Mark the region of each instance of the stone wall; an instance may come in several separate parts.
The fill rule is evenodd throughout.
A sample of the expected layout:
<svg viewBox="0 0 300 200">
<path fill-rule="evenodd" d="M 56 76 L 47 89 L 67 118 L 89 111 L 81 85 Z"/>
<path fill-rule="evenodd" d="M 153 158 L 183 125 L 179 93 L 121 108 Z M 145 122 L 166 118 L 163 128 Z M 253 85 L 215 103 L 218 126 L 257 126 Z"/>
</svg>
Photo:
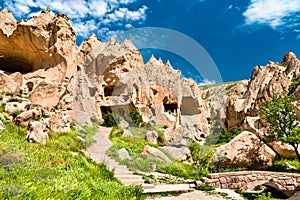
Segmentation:
<svg viewBox="0 0 300 200">
<path fill-rule="evenodd" d="M 259 171 L 242 171 L 240 172 L 235 172 L 217 173 L 209 174 L 207 178 L 203 178 L 203 181 L 214 187 L 218 188 L 227 189 L 232 189 L 241 188 L 246 191 L 250 185 L 261 185 L 264 183 L 273 182 L 281 191 L 289 191 L 300 190 L 300 174 L 292 173 L 277 172 Z"/>
</svg>

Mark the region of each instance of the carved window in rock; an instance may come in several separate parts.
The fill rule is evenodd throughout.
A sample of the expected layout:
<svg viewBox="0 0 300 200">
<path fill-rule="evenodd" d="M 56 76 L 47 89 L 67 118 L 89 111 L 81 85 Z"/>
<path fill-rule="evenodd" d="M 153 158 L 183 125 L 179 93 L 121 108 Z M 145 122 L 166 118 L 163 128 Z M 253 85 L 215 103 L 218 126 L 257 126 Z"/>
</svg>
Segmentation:
<svg viewBox="0 0 300 200">
<path fill-rule="evenodd" d="M 164 111 L 164 112 L 168 112 L 170 114 L 175 114 L 177 113 L 178 105 L 177 103 L 170 103 L 169 104 L 168 99 L 166 96 L 163 101 Z"/>
<path fill-rule="evenodd" d="M 104 89 L 104 96 L 107 97 L 113 96 L 115 87 L 113 86 L 106 86 Z"/>
<path fill-rule="evenodd" d="M 33 82 L 27 82 L 26 85 L 27 87 L 29 92 L 32 92 L 34 86 Z"/>
</svg>

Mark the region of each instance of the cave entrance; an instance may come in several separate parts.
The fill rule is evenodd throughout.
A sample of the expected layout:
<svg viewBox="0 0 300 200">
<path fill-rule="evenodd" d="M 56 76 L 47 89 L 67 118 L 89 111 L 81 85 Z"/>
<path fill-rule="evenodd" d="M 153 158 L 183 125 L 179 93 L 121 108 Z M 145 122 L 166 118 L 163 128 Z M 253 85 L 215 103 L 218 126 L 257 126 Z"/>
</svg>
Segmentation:
<svg viewBox="0 0 300 200">
<path fill-rule="evenodd" d="M 171 114 L 171 113 L 175 114 L 176 113 L 178 108 L 178 104 L 176 103 L 170 103 L 168 98 L 166 96 L 163 101 L 164 111 L 165 112 L 167 112 Z"/>
<path fill-rule="evenodd" d="M 177 111 L 178 105 L 175 103 L 171 103 L 173 104 L 164 104 L 164 111 L 170 113 L 176 113 Z"/>
<path fill-rule="evenodd" d="M 1 70 L 12 73 L 17 72 L 19 72 L 23 74 L 26 73 L 31 72 L 33 69 L 32 65 L 26 60 L 22 58 L 16 57 L 10 57 L 8 58 L 4 57 L 0 57 L 0 70 Z"/>
<path fill-rule="evenodd" d="M 26 84 L 29 92 L 32 92 L 34 86 L 33 82 L 27 82 Z"/>
</svg>

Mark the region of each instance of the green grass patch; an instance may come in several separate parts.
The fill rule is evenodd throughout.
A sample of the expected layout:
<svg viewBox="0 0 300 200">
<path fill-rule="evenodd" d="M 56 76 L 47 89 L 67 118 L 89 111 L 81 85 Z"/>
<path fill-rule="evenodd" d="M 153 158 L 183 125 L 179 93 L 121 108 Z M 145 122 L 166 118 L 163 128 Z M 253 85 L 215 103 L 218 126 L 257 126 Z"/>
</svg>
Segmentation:
<svg viewBox="0 0 300 200">
<path fill-rule="evenodd" d="M 175 160 L 170 157 L 173 163 L 166 163 L 154 157 L 149 156 L 141 154 L 145 145 L 153 146 L 154 147 L 159 148 L 159 144 L 157 145 L 150 144 L 145 138 L 146 134 L 149 130 L 156 131 L 160 137 L 164 137 L 163 136 L 162 126 L 153 124 L 147 124 L 148 128 L 146 127 L 129 127 L 134 137 L 122 137 L 123 130 L 119 128 L 114 127 L 112 132 L 110 136 L 111 141 L 113 142 L 114 146 L 109 149 L 108 154 L 115 159 L 120 163 L 128 166 L 131 170 L 136 171 L 140 171 L 147 172 L 151 171 L 151 164 L 155 162 L 157 171 L 163 173 L 169 174 L 187 179 L 199 179 L 204 176 L 208 174 L 208 162 L 209 158 L 212 154 L 209 150 L 203 151 L 205 147 L 197 146 L 198 159 L 201 164 L 192 166 L 194 165 L 185 164 Z M 130 155 L 132 160 L 125 159 L 125 160 L 120 159 L 118 155 L 118 150 L 123 149 L 121 148 L 126 148 Z M 204 154 L 208 153 L 210 152 L 209 156 L 205 158 Z M 196 150 L 196 143 L 195 145 L 193 150 L 197 151 Z"/>
<path fill-rule="evenodd" d="M 113 176 L 113 173 L 107 170 L 106 166 L 98 164 L 87 158 L 80 151 L 83 146 L 77 136 L 79 135 L 75 130 L 70 133 L 50 134 L 50 138 L 46 145 L 35 144 L 26 142 L 25 137 L 27 133 L 26 129 L 17 126 L 9 122 L 5 122 L 6 128 L 0 135 L 0 196 L 4 199 L 142 199 L 141 188 L 137 186 L 133 187 L 122 186 Z"/>
</svg>

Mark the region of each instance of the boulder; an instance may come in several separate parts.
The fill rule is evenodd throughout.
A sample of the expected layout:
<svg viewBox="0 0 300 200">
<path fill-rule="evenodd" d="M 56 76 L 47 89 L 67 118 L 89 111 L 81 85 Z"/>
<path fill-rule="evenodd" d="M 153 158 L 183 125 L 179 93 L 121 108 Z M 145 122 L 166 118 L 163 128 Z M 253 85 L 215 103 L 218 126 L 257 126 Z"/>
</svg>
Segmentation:
<svg viewBox="0 0 300 200">
<path fill-rule="evenodd" d="M 172 162 L 163 152 L 158 149 L 157 148 L 146 145 L 145 146 L 141 154 L 142 155 L 147 155 L 152 156 L 159 159 L 160 160 L 164 162 L 170 163 Z"/>
<path fill-rule="evenodd" d="M 146 134 L 146 140 L 151 144 L 157 144 L 157 142 L 158 134 L 156 132 L 152 131 L 148 131 Z"/>
<path fill-rule="evenodd" d="M 170 146 L 165 146 L 160 148 L 162 149 L 162 150 L 171 156 L 175 159 L 182 162 L 192 164 L 193 162 L 193 161 L 192 157 L 191 152 L 188 148 L 184 146 L 180 147 Z"/>
<path fill-rule="evenodd" d="M 19 98 L 21 99 L 17 99 L 9 100 L 13 102 L 10 102 L 6 103 L 5 108 L 5 112 L 10 115 L 14 115 L 19 112 L 23 112 L 28 110 L 30 108 L 31 104 L 30 100 L 24 99 Z"/>
<path fill-rule="evenodd" d="M 128 150 L 127 152 L 126 148 L 121 148 L 123 149 L 118 150 L 118 154 L 120 159 L 125 160 L 125 159 L 132 160 L 131 155 L 130 157 Z"/>
<path fill-rule="evenodd" d="M 133 135 L 131 131 L 127 129 L 124 129 L 122 136 L 123 137 L 133 137 Z"/>
<path fill-rule="evenodd" d="M 42 111 L 39 109 L 34 109 L 27 111 L 23 112 L 16 117 L 15 120 L 16 124 L 21 125 L 19 126 L 27 127 L 31 121 L 36 120 L 38 120 L 42 115 Z"/>
<path fill-rule="evenodd" d="M 119 127 L 123 129 L 125 129 L 129 127 L 129 123 L 127 121 L 123 120 L 121 120 L 120 124 L 119 122 Z"/>
<path fill-rule="evenodd" d="M 259 138 L 253 133 L 247 131 L 243 131 L 242 133 L 237 136 L 231 141 L 227 144 L 220 146 L 216 151 L 212 159 L 211 160 L 211 164 L 218 168 L 236 168 L 238 167 L 252 169 L 263 169 L 267 167 L 272 165 L 272 161 L 276 156 L 275 152 L 271 149 L 265 144 L 261 142 Z"/>
<path fill-rule="evenodd" d="M 246 130 L 251 132 L 261 139 L 263 141 L 264 141 L 265 135 L 270 135 L 275 133 L 270 132 L 263 120 L 258 117 L 246 117 L 242 126 L 242 130 Z M 288 144 L 283 144 L 282 142 L 278 142 L 274 141 L 268 143 L 268 146 L 281 157 L 290 159 L 289 158 L 293 159 L 297 158 L 296 154 L 293 147 L 292 146 Z M 300 151 L 300 146 L 299 149 Z"/>
<path fill-rule="evenodd" d="M 71 131 L 71 127 L 73 123 L 72 113 L 71 113 L 67 111 L 55 111 L 57 112 L 52 112 L 48 113 L 49 118 L 45 120 L 47 123 L 47 125 L 51 131 L 58 133 L 63 132 L 69 132 Z"/>
<path fill-rule="evenodd" d="M 44 144 L 46 144 L 46 143 L 48 139 L 48 133 L 46 129 L 46 125 L 41 122 L 37 121 L 32 121 L 34 122 L 30 122 L 28 130 L 28 133 L 26 137 L 26 140 L 29 142 Z"/>
</svg>

